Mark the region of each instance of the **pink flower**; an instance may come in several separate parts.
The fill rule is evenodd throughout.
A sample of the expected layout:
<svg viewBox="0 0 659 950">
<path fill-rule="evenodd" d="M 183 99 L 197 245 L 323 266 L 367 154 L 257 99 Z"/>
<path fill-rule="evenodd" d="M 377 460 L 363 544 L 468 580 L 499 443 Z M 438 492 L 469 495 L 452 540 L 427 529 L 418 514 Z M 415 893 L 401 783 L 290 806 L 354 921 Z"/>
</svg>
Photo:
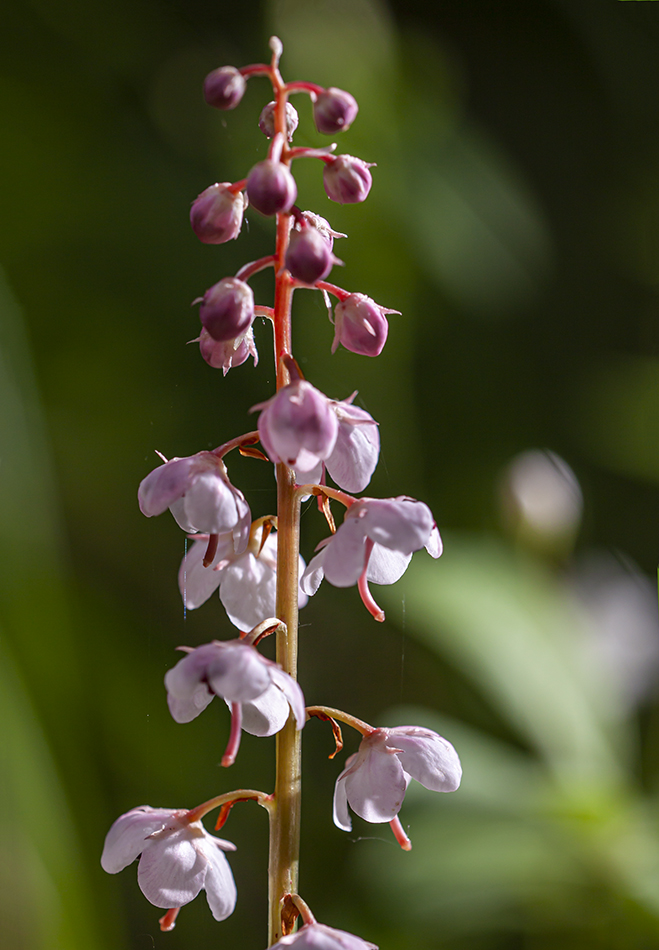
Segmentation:
<svg viewBox="0 0 659 950">
<path fill-rule="evenodd" d="M 161 908 L 178 908 L 194 899 L 201 890 L 205 890 L 210 909 L 216 920 L 224 920 L 233 912 L 236 902 L 236 889 L 231 870 L 223 852 L 236 850 L 231 842 L 209 835 L 200 821 L 186 822 L 187 810 L 158 808 L 142 806 L 133 809 L 116 820 L 107 834 L 101 860 L 102 868 L 109 873 L 116 874 L 141 855 L 138 870 L 138 883 L 145 897 L 154 905 Z"/>
<path fill-rule="evenodd" d="M 270 736 L 280 731 L 287 721 L 290 707 L 295 717 L 298 730 L 303 728 L 306 716 L 304 696 L 298 684 L 276 664 L 262 656 L 255 647 L 241 640 L 224 642 L 215 641 L 192 650 L 165 675 L 168 705 L 175 722 L 186 723 L 197 717 L 212 700 L 215 695 L 222 696 L 232 711 L 232 724 L 228 745 L 221 764 L 226 766 L 232 764 L 238 751 L 241 727 L 252 734 L 260 736 Z"/>
<path fill-rule="evenodd" d="M 400 312 L 379 306 L 375 301 L 363 294 L 356 293 L 350 295 L 336 305 L 334 313 L 335 334 L 331 349 L 334 353 L 339 345 L 356 354 L 374 357 L 380 354 L 385 344 L 388 334 L 388 322 L 385 315 Z"/>
<path fill-rule="evenodd" d="M 230 190 L 230 183 L 225 182 L 214 184 L 205 189 L 192 204 L 190 215 L 191 225 L 196 235 L 203 243 L 218 244 L 237 238 L 241 229 L 244 210 L 247 202 L 245 195 L 241 192 L 235 193 Z"/>
<path fill-rule="evenodd" d="M 372 185 L 372 177 L 369 169 L 375 163 L 367 163 L 360 159 L 349 155 L 341 155 L 327 160 L 323 172 L 323 179 L 325 190 L 329 198 L 338 203 L 358 203 L 364 201 L 368 195 Z"/>
<path fill-rule="evenodd" d="M 331 401 L 330 405 L 336 414 L 339 425 L 335 445 L 327 459 L 310 472 L 304 473 L 304 480 L 311 483 L 322 484 L 325 469 L 338 485 L 347 492 L 355 493 L 363 491 L 369 483 L 378 462 L 380 447 L 378 425 L 369 413 L 353 405 L 355 394 L 343 401 Z"/>
<path fill-rule="evenodd" d="M 365 605 L 376 619 L 384 621 L 384 613 L 373 600 L 367 585 L 369 581 L 378 584 L 391 584 L 396 582 L 406 570 L 413 552 L 424 546 L 432 557 L 438 558 L 442 552 L 441 539 L 431 511 L 426 504 L 405 496 L 387 499 L 361 498 L 351 505 L 336 533 L 321 543 L 322 548 L 309 564 L 301 579 L 301 587 L 309 596 L 315 593 L 324 577 L 336 587 L 347 587 L 358 583 L 360 594 Z"/>
<path fill-rule="evenodd" d="M 281 947 L 294 947 L 298 950 L 378 950 L 377 946 L 358 937 L 344 931 L 335 929 L 315 922 L 304 924 L 296 933 L 281 937 L 279 941 L 272 946 L 271 950 Z"/>
<path fill-rule="evenodd" d="M 358 112 L 358 105 L 352 94 L 334 87 L 330 87 L 322 92 L 316 97 L 313 108 L 314 123 L 319 132 L 332 135 L 338 132 L 347 130 L 355 119 Z"/>
<path fill-rule="evenodd" d="M 208 74 L 204 82 L 204 96 L 207 103 L 216 108 L 223 110 L 233 109 L 239 104 L 244 94 L 246 86 L 246 81 L 240 72 L 232 66 L 224 66 L 216 69 Z"/>
<path fill-rule="evenodd" d="M 236 553 L 233 547 L 230 536 L 220 536 L 216 553 L 210 567 L 203 567 L 203 559 L 207 549 L 208 538 L 201 538 L 194 543 L 183 560 L 179 572 L 179 587 L 187 609 L 195 609 L 200 606 L 219 588 L 220 599 L 226 610 L 230 621 L 242 631 L 248 631 L 267 618 L 276 615 L 276 580 L 277 536 L 272 532 L 261 547 L 261 532 L 253 529 L 246 549 Z M 308 601 L 307 595 L 300 589 L 299 606 L 303 607 Z M 299 563 L 300 574 L 304 571 L 305 563 L 301 557 Z"/>
<path fill-rule="evenodd" d="M 235 552 L 244 550 L 247 541 L 251 519 L 250 509 L 242 493 L 230 483 L 223 461 L 211 452 L 204 451 L 190 457 L 172 459 L 153 471 L 141 482 L 138 492 L 140 510 L 148 517 L 157 516 L 169 508 L 180 527 L 187 532 L 204 532 L 210 534 L 230 534 Z"/>
<path fill-rule="evenodd" d="M 258 424 L 260 439 L 270 459 L 276 464 L 282 462 L 302 472 L 309 472 L 332 453 L 338 434 L 338 421 L 329 398 L 303 379 L 297 379 L 278 391 L 272 399 L 252 407 L 252 411 L 262 409 Z"/>
<path fill-rule="evenodd" d="M 455 791 L 460 785 L 462 771 L 459 758 L 452 744 L 431 730 L 415 726 L 401 726 L 388 729 L 379 727 L 363 738 L 357 753 L 349 757 L 344 770 L 337 779 L 334 796 L 334 822 L 341 829 L 350 831 L 352 827 L 348 807 L 365 820 L 374 823 L 393 822 L 400 810 L 409 781 L 413 778 L 428 789 L 441 792 Z"/>
</svg>

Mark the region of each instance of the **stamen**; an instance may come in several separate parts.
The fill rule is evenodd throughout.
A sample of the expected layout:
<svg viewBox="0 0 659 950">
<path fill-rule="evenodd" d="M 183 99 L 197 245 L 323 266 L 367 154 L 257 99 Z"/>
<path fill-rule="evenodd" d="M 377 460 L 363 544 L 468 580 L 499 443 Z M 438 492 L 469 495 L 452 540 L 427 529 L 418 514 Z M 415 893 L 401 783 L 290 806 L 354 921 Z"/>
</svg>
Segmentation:
<svg viewBox="0 0 659 950">
<path fill-rule="evenodd" d="M 212 534 L 209 536 L 207 549 L 202 562 L 205 568 L 209 567 L 212 563 L 217 552 L 219 538 L 219 534 Z"/>
<path fill-rule="evenodd" d="M 390 826 L 397 842 L 404 851 L 409 851 L 413 848 L 410 840 L 403 828 L 398 816 L 397 816 L 390 822 Z"/>
<path fill-rule="evenodd" d="M 374 543 L 371 539 L 366 539 L 364 567 L 358 582 L 358 588 L 360 596 L 369 613 L 379 622 L 385 621 L 385 613 L 375 601 L 368 586 L 367 575 L 368 564 Z"/>
<path fill-rule="evenodd" d="M 242 709 L 240 703 L 231 703 L 231 724 L 229 740 L 220 764 L 224 767 L 229 767 L 234 763 L 239 749 L 241 737 Z"/>
<path fill-rule="evenodd" d="M 181 908 L 177 907 L 168 910 L 164 916 L 159 919 L 160 930 L 163 932 L 169 932 L 173 930 L 175 926 L 176 918 Z"/>
</svg>

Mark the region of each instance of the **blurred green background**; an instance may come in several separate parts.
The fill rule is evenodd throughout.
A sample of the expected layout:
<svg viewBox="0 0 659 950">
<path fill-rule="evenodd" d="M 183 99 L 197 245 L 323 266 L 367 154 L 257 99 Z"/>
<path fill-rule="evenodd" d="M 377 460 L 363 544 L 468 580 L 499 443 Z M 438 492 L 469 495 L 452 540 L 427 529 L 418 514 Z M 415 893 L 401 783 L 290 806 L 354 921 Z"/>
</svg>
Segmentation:
<svg viewBox="0 0 659 950">
<path fill-rule="evenodd" d="M 659 7 L 613 0 L 406 0 L 283 0 L 234 4 L 199 0 L 26 0 L 4 4 L 0 34 L 0 265 L 0 534 L 0 934 L 7 950 L 85 950 L 230 947 L 264 950 L 267 820 L 254 804 L 237 807 L 223 833 L 239 845 L 233 860 L 239 904 L 231 919 L 215 925 L 202 897 L 185 909 L 173 934 L 163 934 L 130 869 L 109 878 L 98 865 L 104 836 L 114 818 L 135 805 L 190 806 L 231 787 L 271 787 L 273 743 L 248 737 L 230 774 L 218 767 L 229 719 L 219 706 L 185 727 L 168 717 L 162 681 L 178 646 L 234 636 L 216 599 L 184 618 L 175 580 L 184 540 L 169 515 L 148 523 L 136 508 L 136 485 L 157 464 L 153 449 L 181 457 L 218 444 L 254 425 L 246 410 L 272 393 L 269 328 L 255 327 L 262 360 L 220 375 L 184 344 L 199 332 L 191 300 L 246 261 L 271 252 L 272 224 L 252 212 L 238 241 L 218 248 L 199 245 L 186 222 L 190 201 L 212 181 L 241 179 L 266 150 L 255 120 L 269 96 L 265 80 L 252 80 L 240 109 L 223 115 L 205 107 L 199 90 L 214 66 L 262 61 L 272 32 L 284 39 L 283 75 L 349 89 L 362 111 L 338 149 L 378 163 L 371 197 L 362 207 L 330 205 L 314 161 L 296 165 L 302 207 L 319 212 L 350 237 L 336 248 L 346 265 L 333 279 L 399 311 L 379 360 L 329 352 L 332 334 L 320 295 L 298 293 L 294 313 L 295 352 L 310 380 L 334 398 L 353 392 L 381 424 L 382 457 L 369 493 L 409 494 L 429 502 L 446 539 L 439 563 L 420 552 L 400 584 L 376 592 L 389 613 L 385 625 L 372 622 L 353 591 L 323 587 L 302 615 L 301 679 L 308 701 L 343 707 L 377 724 L 424 723 L 447 735 L 460 751 L 466 775 L 460 793 L 441 797 L 411 786 L 401 815 L 415 849 L 400 853 L 387 828 L 356 821 L 350 836 L 331 825 L 332 787 L 344 758 L 329 762 L 329 727 L 314 720 L 305 729 L 302 893 L 320 919 L 393 950 L 547 950 L 551 948 L 653 948 L 659 945 L 659 731 L 656 572 L 659 483 Z M 275 505 L 270 467 L 232 458 L 229 470 L 259 516 Z M 324 528 L 312 505 L 304 512 L 304 552 L 308 559 Z M 296 144 L 320 145 L 305 98 L 295 97 L 302 117 Z M 254 280 L 260 302 L 270 303 L 270 275 Z"/>
</svg>

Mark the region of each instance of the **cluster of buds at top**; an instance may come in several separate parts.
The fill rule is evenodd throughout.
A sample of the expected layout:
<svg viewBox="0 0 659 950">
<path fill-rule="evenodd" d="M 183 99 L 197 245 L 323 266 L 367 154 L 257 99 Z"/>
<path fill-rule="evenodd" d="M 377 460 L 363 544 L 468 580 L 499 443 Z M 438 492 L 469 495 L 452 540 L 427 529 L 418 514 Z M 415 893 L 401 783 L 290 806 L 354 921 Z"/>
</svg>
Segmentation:
<svg viewBox="0 0 659 950">
<path fill-rule="evenodd" d="M 243 730 L 260 737 L 302 728 L 311 715 L 332 722 L 338 750 L 342 744 L 340 721 L 360 731 L 361 744 L 335 782 L 334 822 L 345 831 L 351 830 L 349 807 L 366 822 L 389 822 L 399 844 L 407 851 L 412 847 L 398 817 L 408 783 L 414 779 L 430 790 L 450 793 L 460 785 L 461 764 L 451 743 L 430 730 L 415 726 L 375 728 L 340 710 L 306 705 L 289 649 L 298 613 L 325 578 L 338 588 L 356 585 L 366 609 L 378 621 L 385 620 L 368 584 L 393 584 L 404 574 L 414 552 L 424 547 L 436 559 L 443 549 L 433 514 L 427 504 L 405 496 L 391 498 L 353 497 L 367 489 L 379 459 L 379 425 L 367 411 L 353 404 L 356 393 L 341 401 L 330 398 L 304 379 L 290 349 L 290 300 L 296 287 L 312 288 L 335 298 L 333 353 L 340 345 L 356 354 L 377 357 L 387 342 L 389 308 L 326 281 L 333 266 L 341 263 L 332 252 L 335 238 L 346 238 L 319 215 L 299 209 L 291 162 L 303 157 L 321 160 L 326 194 L 337 203 L 357 203 L 366 199 L 372 184 L 370 164 L 350 155 L 333 155 L 335 147 L 297 148 L 290 145 L 299 117 L 287 97 L 294 92 L 310 95 L 317 131 L 331 136 L 350 127 L 359 109 L 350 93 L 305 82 L 283 83 L 278 66 L 282 44 L 272 38 L 272 64 L 218 68 L 207 77 L 203 90 L 208 104 L 223 110 L 236 108 L 252 75 L 269 77 L 276 97 L 261 112 L 259 127 L 269 140 L 268 153 L 241 181 L 210 184 L 193 203 L 190 218 L 194 232 L 204 244 L 221 244 L 238 237 L 248 205 L 267 217 L 278 216 L 276 253 L 243 266 L 236 274 L 222 277 L 199 298 L 200 350 L 207 363 L 224 371 L 257 357 L 253 328 L 257 315 L 274 322 L 277 393 L 252 408 L 259 413 L 258 428 L 210 451 L 167 460 L 143 479 L 138 494 L 140 508 L 148 518 L 169 510 L 192 542 L 179 570 L 179 587 L 186 609 L 198 608 L 216 591 L 238 638 L 181 648 L 186 655 L 165 675 L 168 707 L 176 723 L 190 723 L 218 696 L 230 709 L 229 737 L 220 763 L 227 768 L 235 761 Z M 136 807 L 119 818 L 108 832 L 102 859 L 104 869 L 114 874 L 139 857 L 138 882 L 148 900 L 166 910 L 160 928 L 171 931 L 180 908 L 204 889 L 214 918 L 222 920 L 235 909 L 236 887 L 224 852 L 235 849 L 231 843 L 209 835 L 200 821 L 211 809 L 220 807 L 219 830 L 236 801 L 257 800 L 276 821 L 281 807 L 265 792 L 244 789 L 221 795 L 192 809 Z M 360 938 L 318 923 L 298 894 L 279 894 L 279 938 L 272 946 L 302 950 L 378 950 Z M 233 449 L 278 466 L 277 476 L 287 487 L 287 517 L 265 515 L 254 519 L 243 493 L 230 482 L 224 458 Z M 303 498 L 316 495 L 330 532 L 306 567 L 292 523 Z M 269 266 L 276 272 L 275 307 L 256 303 L 249 279 Z M 284 666 L 264 658 L 257 647 L 271 633 L 287 646 L 276 654 Z M 276 612 L 284 600 L 295 601 L 292 619 Z M 332 502 L 346 509 L 337 529 Z M 293 933 L 296 917 L 303 925 Z"/>
</svg>

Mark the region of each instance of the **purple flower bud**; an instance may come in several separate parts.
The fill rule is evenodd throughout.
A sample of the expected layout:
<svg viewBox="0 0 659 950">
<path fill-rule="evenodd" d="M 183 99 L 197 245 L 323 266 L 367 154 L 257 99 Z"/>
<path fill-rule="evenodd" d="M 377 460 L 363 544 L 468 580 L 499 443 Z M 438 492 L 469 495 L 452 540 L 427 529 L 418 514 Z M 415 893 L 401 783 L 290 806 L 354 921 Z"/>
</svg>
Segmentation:
<svg viewBox="0 0 659 950">
<path fill-rule="evenodd" d="M 338 132 L 347 130 L 355 119 L 358 112 L 358 104 L 352 95 L 345 91 L 332 87 L 319 94 L 314 104 L 313 109 L 314 122 L 318 131 L 325 134 L 332 135 Z"/>
<path fill-rule="evenodd" d="M 272 139 L 275 134 L 275 102 L 273 101 L 265 106 L 262 111 L 258 122 L 259 128 L 268 139 Z M 285 107 L 286 127 L 286 133 L 288 141 L 292 141 L 293 135 L 299 123 L 299 117 L 297 111 L 291 103 L 287 102 Z"/>
<path fill-rule="evenodd" d="M 329 273 L 333 265 L 334 259 L 329 243 L 320 231 L 310 225 L 306 225 L 300 230 L 292 230 L 290 237 L 290 241 L 285 260 L 285 265 L 293 277 L 307 284 L 313 285 L 317 280 L 324 279 Z"/>
<path fill-rule="evenodd" d="M 240 232 L 246 200 L 245 195 L 241 192 L 236 194 L 229 190 L 230 182 L 213 184 L 203 191 L 192 204 L 190 215 L 191 226 L 197 236 L 203 243 L 220 244 L 236 238 Z"/>
<path fill-rule="evenodd" d="M 372 176 L 368 169 L 375 163 L 367 163 L 358 158 L 347 155 L 341 155 L 325 165 L 323 173 L 324 187 L 329 198 L 338 203 L 358 203 L 364 201 L 368 195 L 372 184 Z"/>
<path fill-rule="evenodd" d="M 206 78 L 204 82 L 204 96 L 207 103 L 216 108 L 223 110 L 233 109 L 239 104 L 244 94 L 246 86 L 246 81 L 240 72 L 232 66 L 225 66 L 212 71 Z"/>
<path fill-rule="evenodd" d="M 219 342 L 231 341 L 245 334 L 254 321 L 254 295 L 248 284 L 234 277 L 223 279 L 205 292 L 200 309 L 200 317 L 202 324 L 213 339 Z"/>
<path fill-rule="evenodd" d="M 381 307 L 365 294 L 354 293 L 336 305 L 334 314 L 335 324 L 335 335 L 332 347 L 334 353 L 340 344 L 350 351 L 360 355 L 375 357 L 381 353 L 388 335 L 388 323 L 385 314 L 400 312 Z"/>
<path fill-rule="evenodd" d="M 253 332 L 251 327 L 242 338 L 219 342 L 213 339 L 206 329 L 202 328 L 200 336 L 198 340 L 202 357 L 212 368 L 222 368 L 224 376 L 231 368 L 241 365 L 252 355 L 255 366 L 258 362 L 258 355 L 254 341 Z"/>
<path fill-rule="evenodd" d="M 294 203 L 297 196 L 297 190 L 295 181 L 288 167 L 281 163 L 267 159 L 254 166 L 248 176 L 246 188 L 249 200 L 253 207 L 266 216 L 288 211 Z"/>
<path fill-rule="evenodd" d="M 322 393 L 305 380 L 299 379 L 282 388 L 271 400 L 253 407 L 253 410 L 262 409 L 258 425 L 260 440 L 270 458 L 275 464 L 283 462 L 301 472 L 308 472 L 331 454 L 337 439 L 339 425 L 331 401 Z"/>
</svg>

